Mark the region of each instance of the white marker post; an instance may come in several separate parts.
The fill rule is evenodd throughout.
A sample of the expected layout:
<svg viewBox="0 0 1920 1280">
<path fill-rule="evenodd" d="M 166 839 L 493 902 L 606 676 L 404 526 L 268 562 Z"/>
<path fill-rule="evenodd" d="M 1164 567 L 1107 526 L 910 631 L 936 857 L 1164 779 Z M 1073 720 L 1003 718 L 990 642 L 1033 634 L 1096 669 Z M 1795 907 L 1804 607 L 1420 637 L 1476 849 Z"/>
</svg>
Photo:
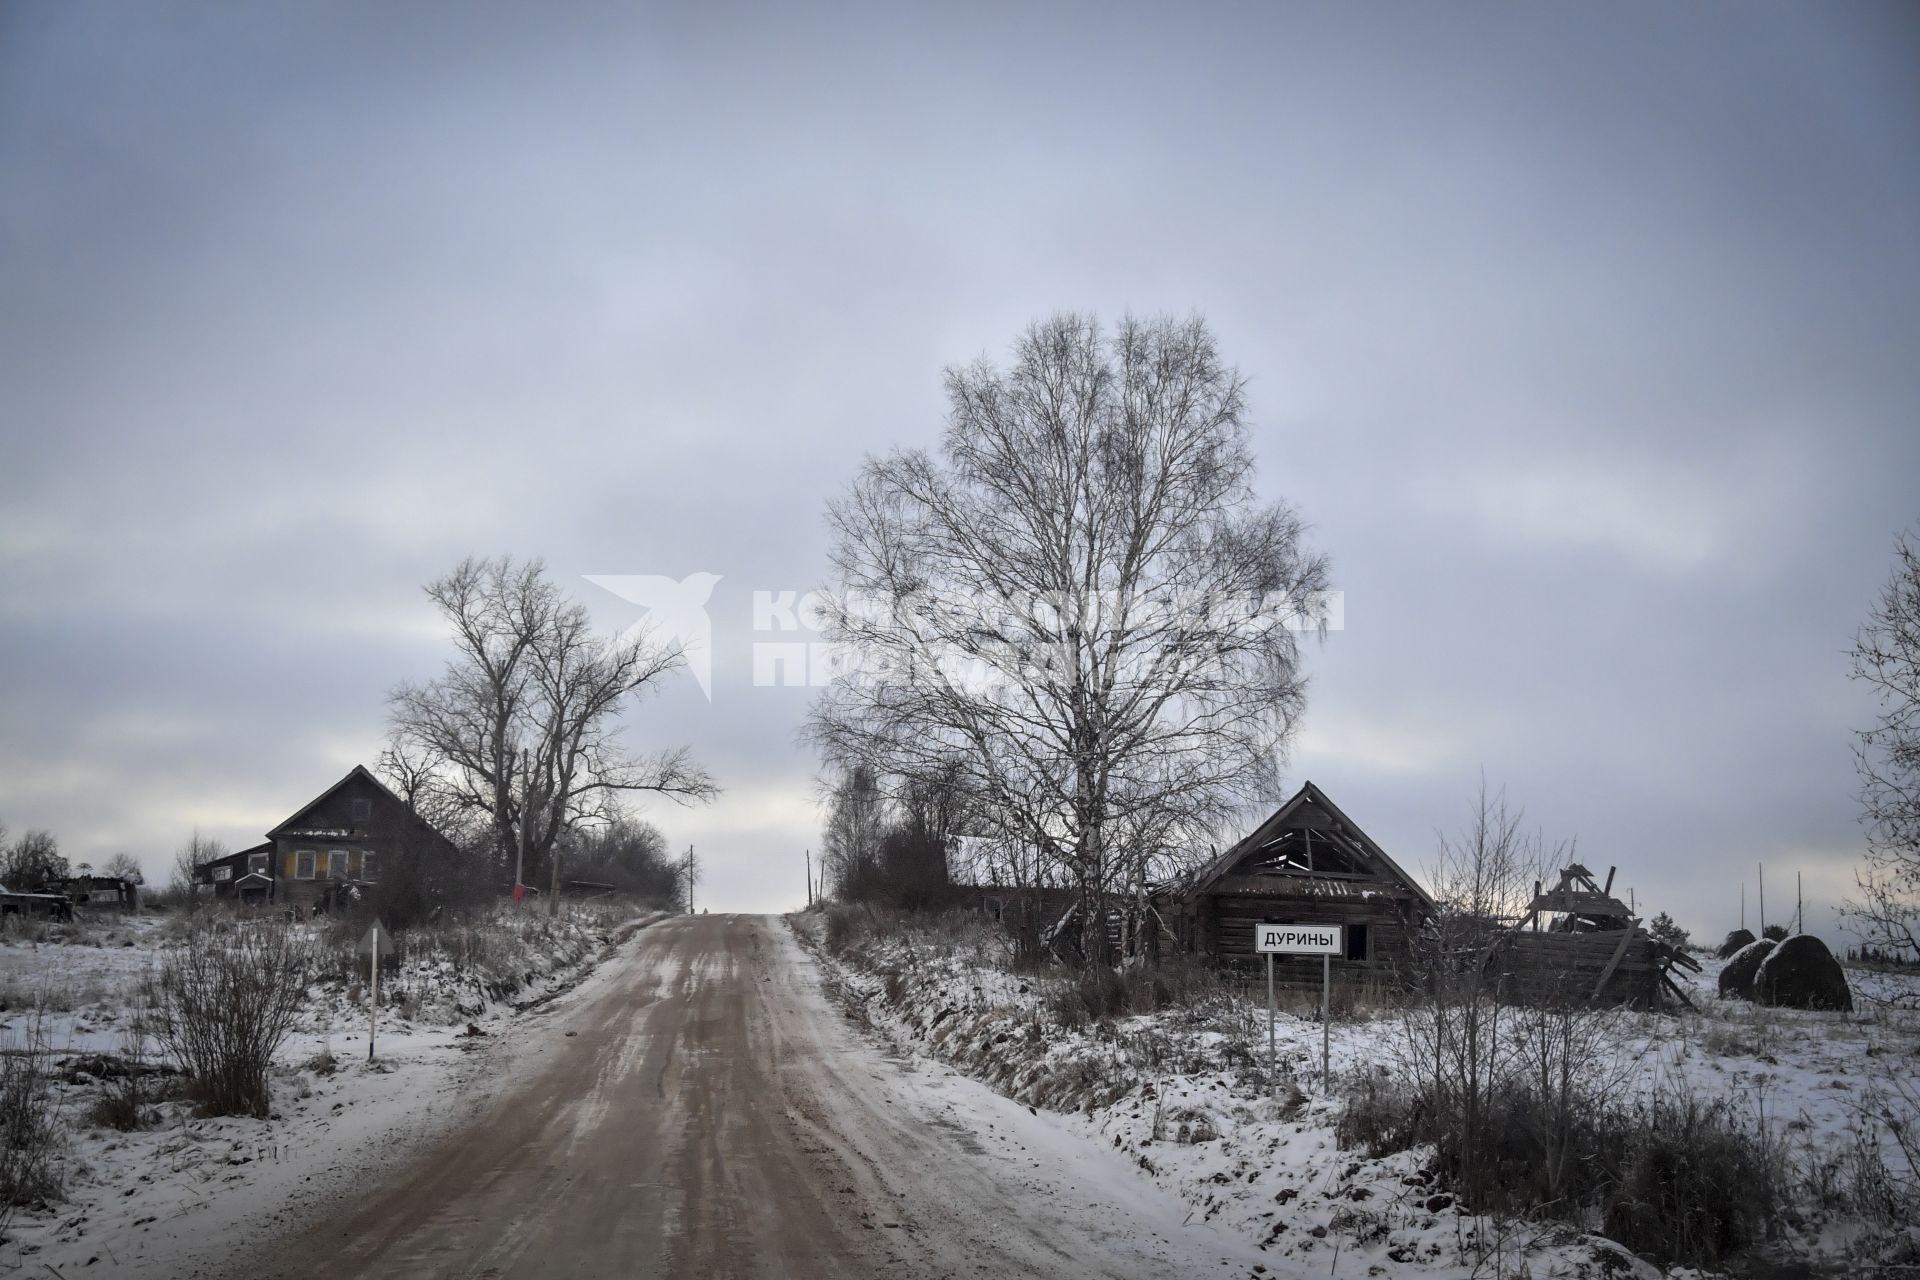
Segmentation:
<svg viewBox="0 0 1920 1280">
<path fill-rule="evenodd" d="M 1330 1085 L 1330 962 L 1332 955 L 1344 953 L 1344 926 L 1338 925 L 1262 922 L 1256 925 L 1255 951 L 1267 957 L 1269 1009 L 1269 1055 L 1271 1072 L 1276 1055 L 1275 1033 L 1274 954 L 1319 955 L 1323 958 L 1323 1090 Z"/>
<path fill-rule="evenodd" d="M 383 926 L 376 920 L 360 944 L 359 951 L 370 958 L 370 984 L 368 1061 L 373 1062 L 377 1029 L 377 1013 L 379 994 L 379 975 L 380 957 L 383 946 L 391 952 L 390 938 Z"/>
</svg>

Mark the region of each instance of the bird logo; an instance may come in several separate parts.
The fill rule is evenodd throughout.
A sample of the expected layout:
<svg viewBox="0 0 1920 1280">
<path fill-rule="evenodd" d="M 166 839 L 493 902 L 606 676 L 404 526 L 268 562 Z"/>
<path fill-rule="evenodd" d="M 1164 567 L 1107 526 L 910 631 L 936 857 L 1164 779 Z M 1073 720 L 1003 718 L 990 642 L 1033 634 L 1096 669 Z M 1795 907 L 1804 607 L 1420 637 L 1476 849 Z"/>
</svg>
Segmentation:
<svg viewBox="0 0 1920 1280">
<path fill-rule="evenodd" d="M 705 608 L 721 575 L 698 571 L 679 580 L 663 575 L 584 575 L 587 581 L 648 611 L 619 637 L 623 643 L 645 636 L 680 648 L 687 668 L 695 678 L 707 699 L 711 702 L 711 621 Z"/>
</svg>

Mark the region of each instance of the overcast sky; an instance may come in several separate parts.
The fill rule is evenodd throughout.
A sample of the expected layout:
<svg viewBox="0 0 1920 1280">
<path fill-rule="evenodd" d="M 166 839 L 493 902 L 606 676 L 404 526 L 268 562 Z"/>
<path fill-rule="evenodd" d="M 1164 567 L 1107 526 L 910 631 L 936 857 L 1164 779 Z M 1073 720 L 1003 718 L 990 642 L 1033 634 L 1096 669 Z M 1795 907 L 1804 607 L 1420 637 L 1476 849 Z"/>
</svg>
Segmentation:
<svg viewBox="0 0 1920 1280">
<path fill-rule="evenodd" d="M 1809 927 L 1825 931 L 1860 850 L 1848 732 L 1868 715 L 1843 654 L 1920 505 L 1920 32 L 1898 5 L 847 6 L 96 5 L 0 4 L 0 822 L 53 829 L 75 861 L 130 849 L 156 874 L 191 828 L 247 844 L 380 745 L 388 688 L 435 672 L 448 652 L 419 586 L 470 552 L 539 556 L 613 628 L 643 615 L 584 574 L 715 575 L 712 701 L 686 676 L 628 720 L 634 746 L 688 745 L 728 790 L 709 810 L 649 809 L 673 841 L 702 849 L 713 909 L 783 909 L 801 898 L 800 851 L 819 842 L 811 759 L 794 741 L 808 692 L 754 686 L 752 592 L 807 589 L 825 574 L 823 507 L 870 451 L 937 440 L 944 365 L 1006 350 L 1021 326 L 1054 310 L 1203 313 L 1250 382 L 1261 489 L 1302 509 L 1346 594 L 1346 629 L 1309 648 L 1313 688 L 1288 783 L 1312 778 L 1403 862 L 1424 867 L 1485 773 L 1544 831 L 1702 932 L 1730 929 L 1763 860 L 1775 920 L 1805 873 Z"/>
</svg>

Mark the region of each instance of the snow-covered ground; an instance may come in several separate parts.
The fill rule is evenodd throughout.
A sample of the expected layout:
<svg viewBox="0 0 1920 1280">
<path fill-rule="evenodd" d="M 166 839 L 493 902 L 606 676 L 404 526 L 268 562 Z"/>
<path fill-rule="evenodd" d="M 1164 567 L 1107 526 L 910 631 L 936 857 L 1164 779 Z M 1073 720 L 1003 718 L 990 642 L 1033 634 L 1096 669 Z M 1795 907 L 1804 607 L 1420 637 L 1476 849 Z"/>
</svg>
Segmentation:
<svg viewBox="0 0 1920 1280">
<path fill-rule="evenodd" d="M 89 1054 L 123 1055 L 138 1044 L 159 1062 L 153 1041 L 137 1039 L 142 987 L 178 934 L 163 916 L 34 928 L 0 946 L 0 1048 L 43 1051 L 63 1132 L 64 1195 L 58 1202 L 15 1209 L 0 1247 L 0 1267 L 30 1266 L 37 1274 L 198 1274 L 226 1250 L 214 1244 L 256 1242 L 308 1214 L 466 1112 L 477 1092 L 497 1086 L 523 1039 L 536 1035 L 542 1006 L 576 986 L 613 944 L 655 919 L 582 909 L 557 922 L 535 913 L 503 916 L 466 935 L 403 952 L 399 969 L 384 976 L 374 1059 L 369 1062 L 366 990 L 339 964 L 314 982 L 298 1028 L 276 1056 L 271 1118 L 198 1117 L 184 1100 L 153 1101 L 147 1125 L 124 1133 L 92 1122 L 91 1110 L 109 1086 L 94 1076 Z"/>
<path fill-rule="evenodd" d="M 1356 1081 L 1390 1071 L 1403 1022 L 1389 1009 L 1335 1020 L 1331 1028 L 1332 1090 L 1320 1087 L 1321 1028 L 1317 1020 L 1282 1012 L 1276 1025 L 1277 1071 L 1266 1071 L 1266 1009 L 1247 998 L 1210 999 L 1203 1008 L 1066 1026 L 1047 1007 L 1056 979 L 1006 973 L 988 945 L 949 924 L 922 930 L 888 928 L 828 951 L 819 914 L 793 917 L 794 928 L 814 948 L 849 1011 L 912 1051 L 953 1064 L 1022 1102 L 1061 1111 L 1142 1173 L 1190 1202 L 1199 1218 L 1247 1234 L 1286 1266 L 1331 1274 L 1406 1277 L 1660 1275 L 1659 1269 L 1601 1238 L 1561 1223 L 1500 1221 L 1469 1213 L 1433 1175 L 1424 1149 L 1372 1159 L 1339 1143 L 1336 1128 Z M 1920 1016 L 1863 1001 L 1854 1015 L 1763 1009 L 1715 997 L 1716 960 L 1690 987 L 1698 1012 L 1611 1012 L 1600 1026 L 1595 1050 L 1609 1062 L 1623 1101 L 1684 1092 L 1730 1102 L 1778 1144 L 1809 1191 L 1804 1211 L 1776 1224 L 1777 1251 L 1843 1275 L 1871 1235 L 1879 1252 L 1902 1224 L 1856 1222 L 1817 1193 L 1846 1177 L 1862 1140 L 1876 1145 L 1890 1166 L 1911 1175 L 1896 1141 L 1867 1114 L 1888 1096 L 1887 1080 L 1920 1078 Z M 1857 994 L 1920 994 L 1914 976 L 1851 973 Z"/>
</svg>

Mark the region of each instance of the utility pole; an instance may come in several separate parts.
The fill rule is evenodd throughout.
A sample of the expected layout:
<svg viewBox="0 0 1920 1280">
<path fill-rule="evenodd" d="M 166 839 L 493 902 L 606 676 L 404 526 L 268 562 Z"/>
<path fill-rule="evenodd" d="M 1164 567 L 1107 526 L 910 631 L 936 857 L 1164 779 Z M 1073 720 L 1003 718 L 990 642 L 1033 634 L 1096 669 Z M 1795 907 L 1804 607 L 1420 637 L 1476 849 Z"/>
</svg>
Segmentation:
<svg viewBox="0 0 1920 1280">
<path fill-rule="evenodd" d="M 683 873 L 686 884 L 688 915 L 694 914 L 695 869 L 694 856 L 694 846 L 689 844 L 683 863 L 684 869 Z"/>
<path fill-rule="evenodd" d="M 1803 896 L 1802 873 L 1796 870 L 1796 920 L 1794 933 L 1804 932 L 1804 905 Z"/>
<path fill-rule="evenodd" d="M 811 871 L 810 848 L 805 852 L 806 860 L 806 902 L 808 907 L 812 906 L 814 901 L 813 882 Z"/>
<path fill-rule="evenodd" d="M 1759 921 L 1761 928 L 1761 936 L 1764 936 L 1766 927 L 1766 916 L 1764 906 L 1764 864 L 1757 864 L 1758 870 L 1758 899 Z"/>
</svg>

